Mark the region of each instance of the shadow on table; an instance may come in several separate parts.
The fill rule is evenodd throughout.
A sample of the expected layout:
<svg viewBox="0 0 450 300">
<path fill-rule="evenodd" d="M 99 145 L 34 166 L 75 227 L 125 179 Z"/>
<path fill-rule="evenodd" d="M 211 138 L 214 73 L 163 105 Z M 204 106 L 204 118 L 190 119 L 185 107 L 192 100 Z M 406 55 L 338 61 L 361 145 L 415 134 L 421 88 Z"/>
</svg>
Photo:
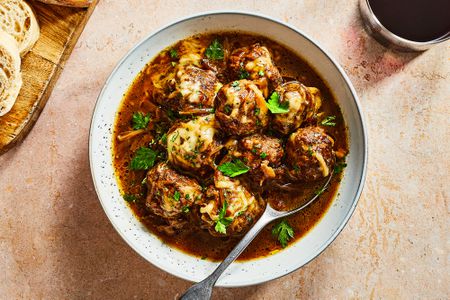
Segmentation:
<svg viewBox="0 0 450 300">
<path fill-rule="evenodd" d="M 377 83 L 403 70 L 405 66 L 413 60 L 421 55 L 421 52 L 409 52 L 409 53 L 393 51 L 385 47 L 380 44 L 364 30 L 362 21 L 359 15 L 359 11 L 355 10 L 354 15 L 350 24 L 342 33 L 341 58 L 340 60 L 343 65 L 346 72 L 351 79 L 358 91 L 360 91 L 365 88 L 377 85 Z"/>
</svg>

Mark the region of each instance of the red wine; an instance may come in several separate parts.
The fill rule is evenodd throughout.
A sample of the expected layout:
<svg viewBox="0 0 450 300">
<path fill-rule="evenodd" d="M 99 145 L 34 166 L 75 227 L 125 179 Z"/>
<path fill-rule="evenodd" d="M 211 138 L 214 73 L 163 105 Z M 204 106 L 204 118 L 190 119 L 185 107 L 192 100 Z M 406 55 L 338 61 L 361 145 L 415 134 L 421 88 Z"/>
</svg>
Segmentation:
<svg viewBox="0 0 450 300">
<path fill-rule="evenodd" d="M 450 0 L 368 0 L 373 12 L 381 23 L 391 32 L 403 38 L 414 41 L 423 42 L 430 41 L 441 37 L 450 32 Z"/>
</svg>

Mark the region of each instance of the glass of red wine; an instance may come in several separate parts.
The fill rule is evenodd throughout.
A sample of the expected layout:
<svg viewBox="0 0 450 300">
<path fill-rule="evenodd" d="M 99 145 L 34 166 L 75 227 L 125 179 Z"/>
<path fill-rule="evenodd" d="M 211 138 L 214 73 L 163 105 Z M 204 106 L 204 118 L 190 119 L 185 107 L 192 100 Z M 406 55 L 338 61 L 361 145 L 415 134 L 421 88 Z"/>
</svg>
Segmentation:
<svg viewBox="0 0 450 300">
<path fill-rule="evenodd" d="M 360 0 L 360 10 L 365 28 L 375 39 L 386 47 L 401 51 L 423 51 L 431 47 L 436 44 L 446 41 L 450 38 L 450 0 Z"/>
</svg>

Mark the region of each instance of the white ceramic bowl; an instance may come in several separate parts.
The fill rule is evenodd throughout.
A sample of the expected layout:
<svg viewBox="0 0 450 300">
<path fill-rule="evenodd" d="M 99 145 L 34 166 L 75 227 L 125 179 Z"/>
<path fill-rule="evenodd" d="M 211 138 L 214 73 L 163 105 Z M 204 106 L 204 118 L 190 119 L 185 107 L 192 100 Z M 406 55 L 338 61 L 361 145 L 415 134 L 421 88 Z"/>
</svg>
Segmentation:
<svg viewBox="0 0 450 300">
<path fill-rule="evenodd" d="M 178 21 L 159 30 L 147 37 L 135 47 L 121 60 L 108 79 L 98 99 L 93 115 L 90 132 L 89 151 L 91 172 L 99 199 L 110 221 L 121 236 L 137 253 L 156 266 L 176 276 L 192 281 L 200 281 L 212 272 L 217 263 L 199 259 L 169 247 L 145 228 L 135 217 L 130 209 L 120 195 L 112 164 L 112 134 L 115 115 L 123 95 L 141 69 L 161 50 L 182 39 L 198 33 L 224 31 L 242 31 L 266 36 L 286 46 L 309 62 L 329 85 L 341 108 L 349 131 L 350 150 L 344 177 L 339 189 L 339 195 L 319 223 L 305 236 L 288 248 L 270 256 L 250 261 L 233 263 L 219 280 L 216 285 L 230 287 L 244 286 L 265 282 L 285 275 L 301 267 L 319 255 L 336 237 L 346 224 L 355 208 L 361 192 L 365 178 L 367 159 L 367 137 L 363 118 L 354 89 L 341 67 L 316 43 L 300 31 L 291 26 L 264 16 L 240 12 L 211 12 L 197 15 Z"/>
</svg>

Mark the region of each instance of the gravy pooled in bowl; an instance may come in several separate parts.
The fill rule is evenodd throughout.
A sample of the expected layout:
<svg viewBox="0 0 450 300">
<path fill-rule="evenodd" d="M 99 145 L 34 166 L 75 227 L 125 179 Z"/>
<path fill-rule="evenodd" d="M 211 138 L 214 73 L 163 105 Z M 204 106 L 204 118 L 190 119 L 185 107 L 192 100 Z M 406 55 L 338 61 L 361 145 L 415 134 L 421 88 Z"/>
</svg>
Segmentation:
<svg viewBox="0 0 450 300">
<path fill-rule="evenodd" d="M 347 132 L 340 109 L 324 81 L 308 64 L 290 50 L 267 38 L 248 34 L 223 32 L 189 37 L 160 52 L 140 73 L 124 96 L 116 118 L 113 145 L 115 171 L 123 196 L 141 222 L 164 242 L 188 253 L 205 259 L 220 260 L 226 256 L 262 213 L 268 200 L 275 209 L 285 210 L 297 207 L 307 198 L 320 193 L 319 199 L 300 213 L 265 228 L 238 259 L 245 260 L 265 256 L 284 248 L 308 232 L 321 218 L 327 210 L 337 191 L 348 151 Z M 324 180 L 334 172 L 331 183 L 326 190 L 321 190 Z"/>
</svg>

